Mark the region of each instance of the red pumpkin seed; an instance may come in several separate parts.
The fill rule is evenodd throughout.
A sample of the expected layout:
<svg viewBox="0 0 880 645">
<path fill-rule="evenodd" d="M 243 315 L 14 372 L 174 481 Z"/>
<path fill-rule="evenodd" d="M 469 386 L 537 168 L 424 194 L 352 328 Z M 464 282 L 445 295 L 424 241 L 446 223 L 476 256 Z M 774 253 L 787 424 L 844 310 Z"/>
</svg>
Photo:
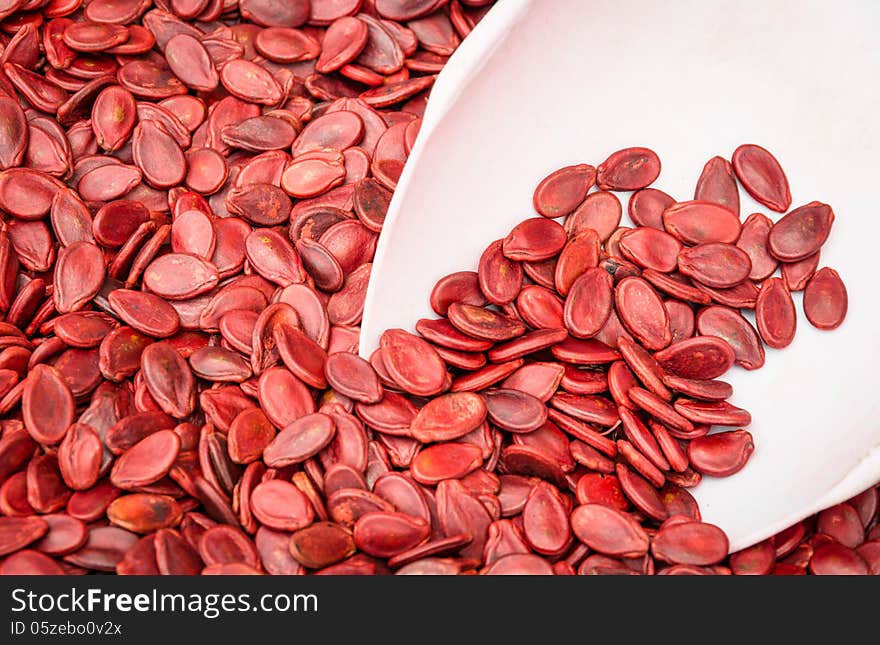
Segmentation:
<svg viewBox="0 0 880 645">
<path fill-rule="evenodd" d="M 732 164 L 722 157 L 716 156 L 709 160 L 705 165 L 696 185 L 694 199 L 716 203 L 729 209 L 738 217 L 740 209 L 739 193 Z"/>
<path fill-rule="evenodd" d="M 651 547 L 652 554 L 657 558 L 670 563 L 703 566 L 711 565 L 720 562 L 727 554 L 729 545 L 727 538 L 721 529 L 714 525 L 698 522 L 683 522 L 663 525 L 655 537 Z"/>
<path fill-rule="evenodd" d="M 673 271 L 677 268 L 678 256 L 682 249 L 681 243 L 673 237 L 667 233 L 650 228 L 636 228 L 624 232 L 619 241 L 620 250 L 624 257 L 644 268 L 666 273 Z"/>
<path fill-rule="evenodd" d="M 542 426 L 547 421 L 547 409 L 540 400 L 524 392 L 513 390 L 496 389 L 485 392 L 484 397 L 489 420 L 496 425 L 514 433 L 520 433 L 529 432 Z"/>
<path fill-rule="evenodd" d="M 284 428 L 281 432 L 276 435 L 263 451 L 263 460 L 269 467 L 280 468 L 293 464 L 301 463 L 317 454 L 327 446 L 332 440 L 336 430 L 336 425 L 332 417 L 319 413 L 303 416 Z"/>
<path fill-rule="evenodd" d="M 602 269 L 597 267 L 588 269 L 575 279 L 567 295 L 563 313 L 565 325 L 574 336 L 581 338 L 591 338 L 602 328 L 611 312 L 613 279 Z"/>
<path fill-rule="evenodd" d="M 694 200 L 687 202 L 680 202 L 666 209 L 663 214 L 664 229 L 684 243 L 697 245 L 715 242 L 732 244 L 740 237 L 741 225 L 737 214 L 728 208 L 711 201 Z"/>
<path fill-rule="evenodd" d="M 817 520 L 817 531 L 831 537 L 838 542 L 850 548 L 857 548 L 864 540 L 864 529 L 860 518 L 856 510 L 850 504 L 841 503 L 819 512 Z"/>
<path fill-rule="evenodd" d="M 423 520 L 411 517 L 401 513 L 376 511 L 364 515 L 355 522 L 353 535 L 357 548 L 374 557 L 389 558 L 411 549 L 427 539 L 430 533 L 430 526 Z"/>
<path fill-rule="evenodd" d="M 758 201 L 772 210 L 779 212 L 785 212 L 791 204 L 791 196 L 787 178 L 779 163 L 773 155 L 762 147 L 752 144 L 745 144 L 737 148 L 732 155 L 732 164 L 738 178 L 748 193 Z"/>
<path fill-rule="evenodd" d="M 534 191 L 533 202 L 535 210 L 544 217 L 553 218 L 568 215 L 584 200 L 588 191 L 596 181 L 596 169 L 586 164 L 581 164 L 562 168 L 545 177 Z"/>
<path fill-rule="evenodd" d="M 512 302 L 516 297 L 521 289 L 523 278 L 523 271 L 520 263 L 505 256 L 502 252 L 502 240 L 498 240 L 489 245 L 483 253 L 480 259 L 478 272 L 480 289 L 488 301 L 497 305 L 503 305 Z"/>
<path fill-rule="evenodd" d="M 816 548 L 809 565 L 810 572 L 814 575 L 868 575 L 869 571 L 868 565 L 859 553 L 839 543 L 832 542 Z"/>
<path fill-rule="evenodd" d="M 793 262 L 805 259 L 817 252 L 828 238 L 835 216 L 829 205 L 814 201 L 791 211 L 774 224 L 768 237 L 768 247 L 772 256 L 784 262 Z"/>
<path fill-rule="evenodd" d="M 780 278 L 769 278 L 762 286 L 756 302 L 756 319 L 758 331 L 763 341 L 769 346 L 776 349 L 781 349 L 789 345 L 794 338 L 797 322 L 794 303 L 789 292 Z"/>
<path fill-rule="evenodd" d="M 842 323 L 846 315 L 848 303 L 846 288 L 836 271 L 828 267 L 824 267 L 815 273 L 807 284 L 804 294 L 804 310 L 807 318 L 814 327 L 825 330 L 835 329 Z"/>
<path fill-rule="evenodd" d="M 818 266 L 820 258 L 820 251 L 816 253 L 796 262 L 782 262 L 781 267 L 782 279 L 789 291 L 791 292 L 804 290 L 809 280 L 814 274 Z"/>
<path fill-rule="evenodd" d="M 681 273 L 709 287 L 718 288 L 727 288 L 736 286 L 748 278 L 751 271 L 751 261 L 748 255 L 738 247 L 731 244 L 721 243 L 708 243 L 682 250 L 678 257 L 678 265 Z"/>
<path fill-rule="evenodd" d="M 608 555 L 623 557 L 639 557 L 648 552 L 649 540 L 647 534 L 631 517 L 620 511 L 601 504 L 585 504 L 576 508 L 571 515 L 571 523 L 574 534 L 585 544 L 592 549 Z"/>
<path fill-rule="evenodd" d="M 775 270 L 779 263 L 770 253 L 768 249 L 768 240 L 773 224 L 769 218 L 760 213 L 752 213 L 742 225 L 742 232 L 735 244 L 749 255 L 752 267 L 749 278 L 755 281 L 761 281 L 769 277 Z"/>
<path fill-rule="evenodd" d="M 566 234 L 564 229 L 555 221 L 542 218 L 530 218 L 516 225 L 503 241 L 503 252 L 506 257 L 515 261 L 521 261 L 538 262 L 557 255 L 562 249 L 566 242 Z"/>
<path fill-rule="evenodd" d="M 642 345 L 648 349 L 660 350 L 669 345 L 672 340 L 668 313 L 662 301 L 649 283 L 637 277 L 627 277 L 620 281 L 615 288 L 614 297 L 615 306 L 621 321 L 630 333 L 639 340 Z"/>
<path fill-rule="evenodd" d="M 482 455 L 479 447 L 465 443 L 441 443 L 421 449 L 411 463 L 411 474 L 417 482 L 427 485 L 435 485 L 444 480 L 461 478 L 482 465 Z"/>
<path fill-rule="evenodd" d="M 617 151 L 610 156 L 596 168 L 596 182 L 601 190 L 638 190 L 644 188 L 653 182 L 659 175 L 661 167 L 659 158 L 654 152 L 646 148 L 633 147 Z"/>
<path fill-rule="evenodd" d="M 721 338 L 713 336 L 700 336 L 681 341 L 655 354 L 654 358 L 658 361 L 664 370 L 676 376 L 693 379 L 713 379 L 722 375 L 728 370 L 735 360 L 735 353 L 731 346 Z"/>
<path fill-rule="evenodd" d="M 606 242 L 614 231 L 618 228 L 622 213 L 622 207 L 618 198 L 612 193 L 604 191 L 599 191 L 589 194 L 583 201 L 566 219 L 564 226 L 570 238 L 579 235 L 588 230 L 593 230 L 601 241 Z"/>
</svg>

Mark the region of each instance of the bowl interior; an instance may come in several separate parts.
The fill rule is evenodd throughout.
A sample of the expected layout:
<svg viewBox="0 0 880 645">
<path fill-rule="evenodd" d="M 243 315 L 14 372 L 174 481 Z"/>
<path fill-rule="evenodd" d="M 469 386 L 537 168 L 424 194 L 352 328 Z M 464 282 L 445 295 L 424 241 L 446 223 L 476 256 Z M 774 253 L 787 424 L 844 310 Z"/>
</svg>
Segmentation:
<svg viewBox="0 0 880 645">
<path fill-rule="evenodd" d="M 816 199 L 833 205 L 837 220 L 819 264 L 837 269 L 849 288 L 849 318 L 837 331 L 819 332 L 806 323 L 797 294 L 798 332 L 794 343 L 784 351 L 768 349 L 766 366 L 752 373 L 735 367 L 725 378 L 736 388 L 732 402 L 752 412 L 756 451 L 745 469 L 729 479 L 706 479 L 695 491 L 705 518 L 728 531 L 734 551 L 769 535 L 824 506 L 849 497 L 880 478 L 880 405 L 876 387 L 880 339 L 874 328 L 878 321 L 876 256 L 880 255 L 880 221 L 873 201 L 880 150 L 877 121 L 880 108 L 880 51 L 874 31 L 880 20 L 880 2 L 698 2 L 649 3 L 630 0 L 562 1 L 502 0 L 454 56 L 436 84 L 418 142 L 401 179 L 379 243 L 364 315 L 361 352 L 368 357 L 384 328 L 411 328 L 420 317 L 433 317 L 427 298 L 436 279 L 453 271 L 474 269 L 483 248 L 533 213 L 531 198 L 535 184 L 549 172 L 568 163 L 599 163 L 614 150 L 635 145 L 649 146 L 661 156 L 664 171 L 654 185 L 681 200 L 690 199 L 704 163 L 715 154 L 728 157 L 741 143 L 759 143 L 775 153 L 788 174 L 794 207 Z M 742 219 L 755 210 L 779 218 L 741 192 Z M 620 194 L 626 226 L 627 194 Z"/>
</svg>

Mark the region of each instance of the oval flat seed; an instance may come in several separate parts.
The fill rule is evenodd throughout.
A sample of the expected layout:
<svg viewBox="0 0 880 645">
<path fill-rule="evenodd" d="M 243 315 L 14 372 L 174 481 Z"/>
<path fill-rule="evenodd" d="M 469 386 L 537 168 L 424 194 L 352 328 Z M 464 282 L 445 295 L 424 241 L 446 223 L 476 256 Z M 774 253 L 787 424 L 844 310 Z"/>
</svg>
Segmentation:
<svg viewBox="0 0 880 645">
<path fill-rule="evenodd" d="M 283 363 L 295 376 L 310 386 L 321 389 L 326 388 L 327 384 L 324 374 L 324 368 L 327 357 L 325 350 L 300 330 L 288 324 L 279 324 L 274 327 L 273 334 L 278 352 Z"/>
<path fill-rule="evenodd" d="M 565 324 L 572 335 L 582 338 L 589 338 L 593 336 L 602 328 L 611 312 L 613 279 L 602 269 L 597 267 L 588 269 L 575 279 L 566 298 L 563 313 Z"/>
<path fill-rule="evenodd" d="M 717 306 L 711 306 L 700 310 L 696 322 L 700 334 L 710 336 L 716 336 L 723 339 L 730 345 L 734 352 L 736 362 L 746 369 L 753 370 L 763 366 L 765 358 L 764 349 L 756 331 L 746 319 L 735 310 Z"/>
<path fill-rule="evenodd" d="M 180 449 L 180 438 L 172 430 L 161 430 L 146 437 L 122 454 L 115 462 L 110 477 L 111 483 L 119 488 L 130 490 L 139 488 L 155 482 L 165 476 L 174 464 Z"/>
<path fill-rule="evenodd" d="M 687 396 L 698 399 L 712 401 L 722 401 L 728 399 L 733 393 L 733 389 L 731 385 L 723 381 L 703 379 L 688 379 L 668 374 L 664 376 L 664 382 L 672 389 Z"/>
<path fill-rule="evenodd" d="M 774 211 L 785 212 L 791 204 L 791 196 L 787 178 L 779 163 L 771 153 L 762 147 L 752 144 L 745 144 L 737 148 L 732 155 L 732 165 L 738 178 L 748 193 L 758 201 Z"/>
<path fill-rule="evenodd" d="M 791 211 L 774 224 L 768 236 L 768 247 L 772 256 L 783 262 L 793 262 L 804 259 L 817 252 L 828 238 L 835 216 L 833 211 L 829 205 L 814 201 Z"/>
<path fill-rule="evenodd" d="M 565 392 L 558 392 L 550 400 L 550 405 L 560 411 L 568 415 L 587 422 L 607 427 L 613 427 L 619 420 L 617 407 L 605 397 L 594 395 L 578 395 Z"/>
<path fill-rule="evenodd" d="M 751 271 L 751 261 L 748 255 L 738 247 L 731 244 L 721 243 L 708 243 L 685 249 L 678 255 L 678 266 L 681 273 L 709 287 L 718 288 L 728 288 L 736 286 L 747 279 Z"/>
<path fill-rule="evenodd" d="M 282 88 L 269 72 L 252 61 L 241 59 L 233 59 L 225 64 L 220 70 L 220 81 L 229 93 L 242 100 L 269 106 L 277 105 L 283 98 Z"/>
<path fill-rule="evenodd" d="M 726 207 L 710 201 L 695 200 L 686 202 L 680 202 L 666 209 L 663 214 L 663 223 L 665 230 L 683 243 L 695 245 L 716 242 L 734 244 L 740 236 L 742 226 L 736 213 Z"/>
<path fill-rule="evenodd" d="M 761 281 L 773 274 L 779 263 L 770 253 L 768 247 L 769 235 L 774 223 L 766 216 L 760 213 L 752 213 L 743 224 L 741 233 L 735 244 L 748 254 L 751 262 L 751 271 L 748 278 L 755 281 Z"/>
<path fill-rule="evenodd" d="M 669 563 L 703 566 L 715 564 L 722 561 L 727 554 L 729 545 L 727 538 L 723 531 L 716 526 L 700 522 L 684 522 L 672 524 L 665 524 L 658 532 L 651 546 L 651 552 L 655 557 Z"/>
<path fill-rule="evenodd" d="M 836 271 L 825 266 L 811 277 L 805 288 L 803 304 L 806 317 L 813 326 L 819 329 L 826 330 L 835 329 L 841 325 L 846 316 L 848 305 L 847 289 Z"/>
<path fill-rule="evenodd" d="M 722 157 L 716 156 L 709 160 L 705 165 L 696 185 L 694 199 L 716 203 L 727 208 L 739 217 L 740 209 L 740 202 L 738 189 L 732 164 Z"/>
<path fill-rule="evenodd" d="M 547 420 L 547 408 L 540 400 L 524 392 L 513 390 L 496 389 L 487 391 L 484 395 L 488 416 L 491 422 L 511 432 L 519 433 L 530 432 L 542 426 Z"/>
<path fill-rule="evenodd" d="M 482 465 L 482 455 L 479 447 L 472 444 L 451 442 L 437 444 L 421 449 L 412 461 L 411 468 L 412 477 L 419 483 L 427 485 L 435 485 L 444 480 L 461 478 Z"/>
<path fill-rule="evenodd" d="M 146 269 L 143 275 L 143 282 L 146 287 L 158 295 L 168 299 L 177 300 L 188 299 L 208 292 L 218 285 L 219 275 L 213 264 L 197 256 L 181 253 L 169 253 L 154 260 Z"/>
<path fill-rule="evenodd" d="M 638 190 L 644 188 L 653 182 L 659 175 L 661 168 L 660 159 L 651 149 L 634 147 L 620 150 L 612 154 L 601 164 L 596 168 L 596 181 L 599 187 L 604 190 Z"/>
<path fill-rule="evenodd" d="M 664 231 L 662 217 L 663 212 L 675 203 L 675 199 L 662 191 L 652 188 L 644 188 L 633 193 L 628 203 L 628 214 L 635 225 L 642 227 L 649 227 Z"/>
<path fill-rule="evenodd" d="M 541 481 L 531 490 L 522 512 L 523 534 L 526 541 L 533 550 L 541 554 L 550 556 L 562 554 L 571 544 L 572 538 L 568 515 L 568 507 L 562 494 L 551 484 Z"/>
<path fill-rule="evenodd" d="M 678 256 L 682 249 L 682 244 L 672 236 L 667 233 L 651 228 L 643 227 L 625 231 L 619 240 L 620 250 L 624 257 L 644 268 L 666 273 L 673 271 L 677 268 Z"/>
<path fill-rule="evenodd" d="M 649 545 L 649 538 L 639 524 L 628 515 L 618 510 L 599 504 L 586 504 L 578 507 L 572 512 L 571 523 L 574 534 L 585 544 L 592 549 L 604 554 L 621 557 L 640 557 L 647 553 Z"/>
<path fill-rule="evenodd" d="M 369 363 L 355 354 L 346 352 L 337 352 L 329 355 L 325 364 L 325 373 L 328 383 L 335 390 L 357 401 L 365 403 L 376 403 L 382 399 L 383 390 L 375 371 Z"/>
<path fill-rule="evenodd" d="M 57 310 L 61 313 L 67 313 L 81 309 L 96 296 L 104 281 L 105 275 L 104 259 L 99 248 L 94 244 L 84 241 L 77 241 L 63 248 L 59 253 L 55 271 L 53 299 Z"/>
<path fill-rule="evenodd" d="M 498 240 L 489 245 L 480 257 L 478 272 L 480 289 L 488 301 L 497 305 L 508 304 L 514 300 L 522 287 L 523 271 L 520 263 L 505 256 L 502 252 L 502 240 Z"/>
<path fill-rule="evenodd" d="M 291 482 L 277 479 L 263 482 L 256 486 L 251 494 L 250 505 L 255 517 L 264 525 L 272 529 L 283 531 L 295 531 L 303 528 L 311 524 L 314 518 L 314 510 L 305 494 Z"/>
<path fill-rule="evenodd" d="M 164 48 L 165 58 L 172 72 L 190 89 L 206 92 L 212 91 L 219 85 L 219 76 L 212 60 L 207 50 L 197 38 L 185 33 L 181 33 L 168 40 Z"/>
<path fill-rule="evenodd" d="M 724 339 L 713 336 L 699 336 L 678 342 L 656 353 L 654 357 L 662 369 L 679 377 L 695 379 L 714 379 L 724 374 L 731 366 L 735 359 L 734 351 Z"/>
<path fill-rule="evenodd" d="M 354 542 L 358 549 L 374 557 L 389 558 L 409 550 L 426 540 L 430 534 L 430 527 L 424 520 L 411 517 L 402 513 L 377 511 L 363 515 L 354 525 Z"/>
<path fill-rule="evenodd" d="M 564 226 L 570 238 L 575 237 L 588 230 L 594 231 L 600 240 L 607 241 L 620 224 L 622 209 L 619 199 L 612 193 L 604 191 L 599 191 L 589 194 L 584 200 L 566 219 Z"/>
<path fill-rule="evenodd" d="M 647 349 L 659 350 L 670 345 L 672 338 L 668 313 L 662 301 L 650 284 L 638 277 L 627 277 L 620 281 L 615 288 L 614 297 L 616 309 L 621 321 L 630 333 Z"/>
<path fill-rule="evenodd" d="M 600 242 L 597 233 L 591 229 L 585 229 L 570 239 L 560 253 L 555 269 L 554 278 L 555 288 L 560 295 L 567 295 L 576 279 L 589 269 L 597 267 L 599 262 Z"/>
<path fill-rule="evenodd" d="M 183 181 L 186 173 L 186 158 L 179 145 L 161 122 L 150 120 L 146 120 L 141 122 L 135 127 L 132 139 L 132 152 L 134 163 L 142 171 L 144 180 L 153 187 L 159 189 L 166 189 L 177 185 Z"/>
<path fill-rule="evenodd" d="M 481 425 L 487 416 L 487 407 L 482 397 L 471 392 L 457 392 L 444 395 L 430 401 L 420 409 L 411 425 L 412 436 L 423 443 L 454 440 L 464 436 Z"/>
<path fill-rule="evenodd" d="M 834 542 L 817 547 L 814 552 L 809 564 L 810 572 L 814 575 L 869 575 L 869 567 L 859 553 L 845 546 Z"/>
<path fill-rule="evenodd" d="M 53 367 L 41 364 L 33 367 L 24 383 L 22 394 L 22 415 L 25 428 L 34 440 L 42 444 L 51 445 L 61 442 L 74 419 L 75 406 L 72 392 L 60 372 Z"/>
<path fill-rule="evenodd" d="M 864 540 L 864 528 L 857 512 L 850 504 L 842 503 L 821 511 L 818 516 L 817 525 L 817 532 L 830 536 L 840 543 L 850 548 L 857 548 Z"/>
<path fill-rule="evenodd" d="M 116 289 L 110 293 L 108 298 L 110 306 L 119 316 L 122 320 L 135 329 L 149 336 L 160 338 L 166 338 L 175 334 L 180 329 L 180 319 L 174 308 L 161 298 L 151 293 L 123 289 Z"/>
<path fill-rule="evenodd" d="M 319 569 L 336 563 L 352 555 L 355 551 L 355 546 L 351 532 L 337 524 L 329 522 L 318 522 L 293 533 L 290 539 L 290 551 L 294 558 L 304 566 L 315 569 Z"/>
<path fill-rule="evenodd" d="M 515 261 L 539 262 L 550 258 L 558 254 L 566 244 L 566 233 L 562 226 L 553 220 L 542 218 L 530 218 L 516 225 L 503 241 L 503 252 L 506 257 Z"/>
<path fill-rule="evenodd" d="M 659 471 L 654 468 L 652 464 L 645 462 L 645 458 L 626 442 L 618 441 L 620 452 L 633 467 L 631 470 L 625 463 L 617 463 L 615 469 L 621 488 L 626 496 L 639 511 L 659 522 L 665 521 L 668 514 L 665 504 L 658 491 L 658 487 L 662 485 L 662 475 L 656 476 Z M 648 474 L 652 477 L 651 482 L 647 478 Z"/>
<path fill-rule="evenodd" d="M 447 312 L 449 321 L 454 327 L 464 334 L 477 339 L 496 342 L 511 339 L 521 335 L 525 330 L 525 325 L 520 321 L 491 310 L 480 307 L 458 302 L 450 304 Z"/>
<path fill-rule="evenodd" d="M 809 280 L 814 274 L 818 266 L 821 254 L 818 250 L 816 253 L 796 262 L 782 262 L 781 267 L 782 279 L 786 286 L 791 292 L 804 290 Z"/>
<path fill-rule="evenodd" d="M 688 446 L 688 458 L 693 468 L 704 474 L 719 477 L 730 476 L 743 468 L 754 450 L 754 442 L 751 434 L 745 430 L 737 430 L 712 434 L 692 440 Z"/>
<path fill-rule="evenodd" d="M 191 414 L 195 407 L 195 380 L 187 362 L 169 342 L 164 341 L 151 344 L 141 353 L 141 367 L 144 380 L 151 395 L 164 412 L 181 420 Z"/>
<path fill-rule="evenodd" d="M 183 512 L 180 506 L 173 498 L 163 495 L 138 493 L 121 496 L 114 500 L 107 509 L 107 516 L 113 524 L 132 532 L 144 534 L 151 533 L 160 529 L 176 526 L 181 520 Z"/>
<path fill-rule="evenodd" d="M 690 305 L 677 300 L 667 299 L 663 303 L 670 320 L 671 343 L 675 343 L 693 336 L 695 328 L 695 319 L 693 311 Z"/>
<path fill-rule="evenodd" d="M 0 554 L 5 555 L 15 552 L 26 547 L 46 535 L 49 530 L 49 524 L 44 520 L 34 515 L 25 517 L 0 517 Z"/>
<path fill-rule="evenodd" d="M 583 201 L 596 179 L 596 169 L 586 164 L 581 164 L 562 168 L 545 177 L 534 191 L 533 204 L 536 211 L 545 217 L 554 218 L 569 214 Z"/>
<path fill-rule="evenodd" d="M 755 314 L 758 331 L 764 343 L 775 349 L 781 349 L 787 346 L 793 341 L 797 325 L 796 310 L 791 295 L 782 280 L 774 277 L 765 281 L 758 295 Z"/>
<path fill-rule="evenodd" d="M 657 441 L 639 417 L 627 408 L 623 408 L 619 411 L 624 431 L 628 440 L 658 468 L 665 471 L 670 469 L 670 465 L 663 453 Z"/>
<path fill-rule="evenodd" d="M 289 465 L 301 463 L 316 455 L 332 441 L 336 431 L 336 424 L 332 417 L 321 413 L 315 413 L 301 417 L 286 427 L 274 437 L 272 441 L 263 451 L 263 459 L 267 466 L 274 468 L 282 468 Z"/>
<path fill-rule="evenodd" d="M 472 373 L 466 375 L 460 376 L 454 380 L 450 389 L 452 392 L 481 390 L 491 386 L 504 380 L 524 364 L 524 359 L 515 359 L 501 364 L 489 365 Z"/>
<path fill-rule="evenodd" d="M 557 363 L 543 362 L 535 362 L 521 367 L 502 382 L 501 386 L 505 389 L 513 389 L 523 391 L 545 402 L 549 399 L 565 379 L 567 368 Z M 573 374 L 570 385 L 578 389 L 577 385 L 592 382 L 585 378 L 583 381 L 578 380 L 579 370 L 572 368 L 577 374 Z M 597 392 L 596 387 L 589 388 L 585 384 L 584 389 L 590 389 L 589 393 L 586 391 L 574 392 L 582 394 Z M 588 374 L 600 377 L 601 373 L 588 372 Z M 598 391 L 604 391 L 604 387 Z"/>
<path fill-rule="evenodd" d="M 585 473 L 578 481 L 576 492 L 577 501 L 581 504 L 599 504 L 625 512 L 629 509 L 630 505 L 620 486 L 618 478 L 611 474 L 604 474 L 598 473 Z"/>
<path fill-rule="evenodd" d="M 401 330 L 389 330 L 384 332 L 380 340 L 384 365 L 394 380 L 409 393 L 422 396 L 431 396 L 440 393 L 445 387 L 447 375 L 443 361 L 432 347 L 425 340 Z"/>
<path fill-rule="evenodd" d="M 271 367 L 262 373 L 259 379 L 257 388 L 260 403 L 269 420 L 277 427 L 285 427 L 299 418 L 316 411 L 313 396 L 306 386 L 288 370 L 282 367 Z"/>
<path fill-rule="evenodd" d="M 768 539 L 745 549 L 730 554 L 730 566 L 734 575 L 766 575 L 771 572 L 776 562 L 775 548 L 772 540 Z"/>
<path fill-rule="evenodd" d="M 227 446 L 230 459 L 236 463 L 245 464 L 253 462 L 262 457 L 264 449 L 272 442 L 276 435 L 276 431 L 263 411 L 255 407 L 242 410 L 235 416 L 228 428 L 227 439 Z"/>
<path fill-rule="evenodd" d="M 663 382 L 664 372 L 657 360 L 643 348 L 632 340 L 622 337 L 619 341 L 619 350 L 627 365 L 646 388 L 658 395 L 662 399 L 668 401 L 672 399 L 672 394 Z"/>
<path fill-rule="evenodd" d="M 748 426 L 751 422 L 751 416 L 747 411 L 725 402 L 693 401 L 679 398 L 674 404 L 674 408 L 683 416 L 695 423 L 700 424 L 734 426 L 739 425 Z"/>
</svg>

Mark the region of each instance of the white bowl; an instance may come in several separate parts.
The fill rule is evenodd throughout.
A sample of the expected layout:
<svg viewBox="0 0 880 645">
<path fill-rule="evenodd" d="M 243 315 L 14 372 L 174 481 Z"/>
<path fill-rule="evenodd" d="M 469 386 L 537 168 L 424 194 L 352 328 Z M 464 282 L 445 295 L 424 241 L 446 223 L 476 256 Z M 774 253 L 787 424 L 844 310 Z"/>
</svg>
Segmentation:
<svg viewBox="0 0 880 645">
<path fill-rule="evenodd" d="M 524 218 L 535 216 L 530 201 L 535 184 L 550 171 L 571 163 L 600 163 L 611 151 L 634 145 L 649 146 L 660 155 L 664 169 L 655 185 L 681 200 L 690 199 L 703 164 L 713 155 L 729 156 L 740 143 L 758 143 L 773 151 L 787 172 L 795 206 L 817 199 L 833 205 L 837 218 L 819 265 L 835 267 L 849 287 L 850 316 L 836 332 L 821 332 L 809 326 L 799 306 L 797 339 L 784 351 L 768 350 L 766 366 L 752 373 L 735 367 L 726 377 L 735 387 L 733 403 L 751 410 L 757 450 L 744 470 L 729 479 L 707 478 L 694 490 L 705 520 L 719 525 L 730 535 L 732 551 L 750 545 L 829 505 L 842 501 L 880 480 L 880 398 L 877 391 L 880 350 L 877 262 L 880 252 L 880 216 L 877 193 L 880 152 L 880 49 L 875 32 L 880 20 L 880 3 L 867 0 L 841 3 L 763 1 L 501 0 L 457 51 L 435 85 L 418 140 L 395 193 L 376 254 L 362 327 L 361 352 L 369 356 L 384 328 L 411 328 L 420 317 L 433 317 L 427 298 L 436 279 L 455 270 L 474 270 L 482 249 Z M 743 194 L 742 218 L 757 210 L 778 218 Z"/>
</svg>

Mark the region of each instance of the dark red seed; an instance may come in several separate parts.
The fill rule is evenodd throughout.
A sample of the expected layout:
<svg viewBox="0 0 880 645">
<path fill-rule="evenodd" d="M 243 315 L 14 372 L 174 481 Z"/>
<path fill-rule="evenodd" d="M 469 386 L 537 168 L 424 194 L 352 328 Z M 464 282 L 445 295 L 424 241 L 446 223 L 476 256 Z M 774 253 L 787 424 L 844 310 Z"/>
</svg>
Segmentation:
<svg viewBox="0 0 880 645">
<path fill-rule="evenodd" d="M 791 211 L 774 224 L 768 236 L 768 247 L 772 256 L 783 262 L 793 262 L 805 259 L 817 252 L 828 238 L 835 216 L 829 205 L 814 201 Z"/>
<path fill-rule="evenodd" d="M 656 153 L 646 148 L 627 148 L 614 153 L 596 168 L 596 181 L 599 187 L 604 190 L 638 190 L 644 188 L 653 182 L 659 175 L 661 167 L 660 161 Z"/>
<path fill-rule="evenodd" d="M 780 349 L 786 347 L 793 341 L 797 325 L 796 313 L 794 303 L 788 290 L 782 280 L 774 277 L 764 282 L 757 298 L 755 315 L 758 331 L 764 343 L 773 348 Z"/>
<path fill-rule="evenodd" d="M 791 196 L 787 178 L 779 163 L 772 154 L 762 147 L 752 144 L 746 144 L 737 148 L 732 155 L 732 164 L 738 178 L 750 195 L 769 208 L 778 212 L 785 212 L 791 204 Z"/>
<path fill-rule="evenodd" d="M 688 446 L 688 457 L 692 467 L 704 474 L 719 477 L 730 476 L 743 468 L 754 450 L 754 442 L 751 434 L 745 430 L 737 430 L 712 434 L 692 440 Z"/>
<path fill-rule="evenodd" d="M 729 545 L 727 538 L 721 529 L 713 525 L 699 522 L 682 522 L 673 524 L 664 524 L 655 537 L 651 547 L 652 554 L 659 559 L 675 564 L 705 566 L 719 563 L 727 554 Z"/>
<path fill-rule="evenodd" d="M 814 327 L 825 330 L 835 329 L 841 325 L 846 316 L 848 305 L 848 300 L 846 288 L 836 271 L 828 267 L 824 267 L 815 273 L 810 279 L 805 288 L 803 306 L 807 318 Z"/>
<path fill-rule="evenodd" d="M 554 218 L 569 214 L 582 202 L 590 188 L 596 182 L 596 169 L 592 166 L 582 164 L 559 169 L 543 179 L 535 190 L 533 198 L 533 204 L 536 211 L 545 217 Z"/>
<path fill-rule="evenodd" d="M 709 160 L 705 165 L 696 185 L 694 197 L 695 200 L 703 200 L 716 203 L 729 209 L 738 217 L 740 208 L 739 192 L 731 163 L 722 157 L 716 156 Z"/>
</svg>

